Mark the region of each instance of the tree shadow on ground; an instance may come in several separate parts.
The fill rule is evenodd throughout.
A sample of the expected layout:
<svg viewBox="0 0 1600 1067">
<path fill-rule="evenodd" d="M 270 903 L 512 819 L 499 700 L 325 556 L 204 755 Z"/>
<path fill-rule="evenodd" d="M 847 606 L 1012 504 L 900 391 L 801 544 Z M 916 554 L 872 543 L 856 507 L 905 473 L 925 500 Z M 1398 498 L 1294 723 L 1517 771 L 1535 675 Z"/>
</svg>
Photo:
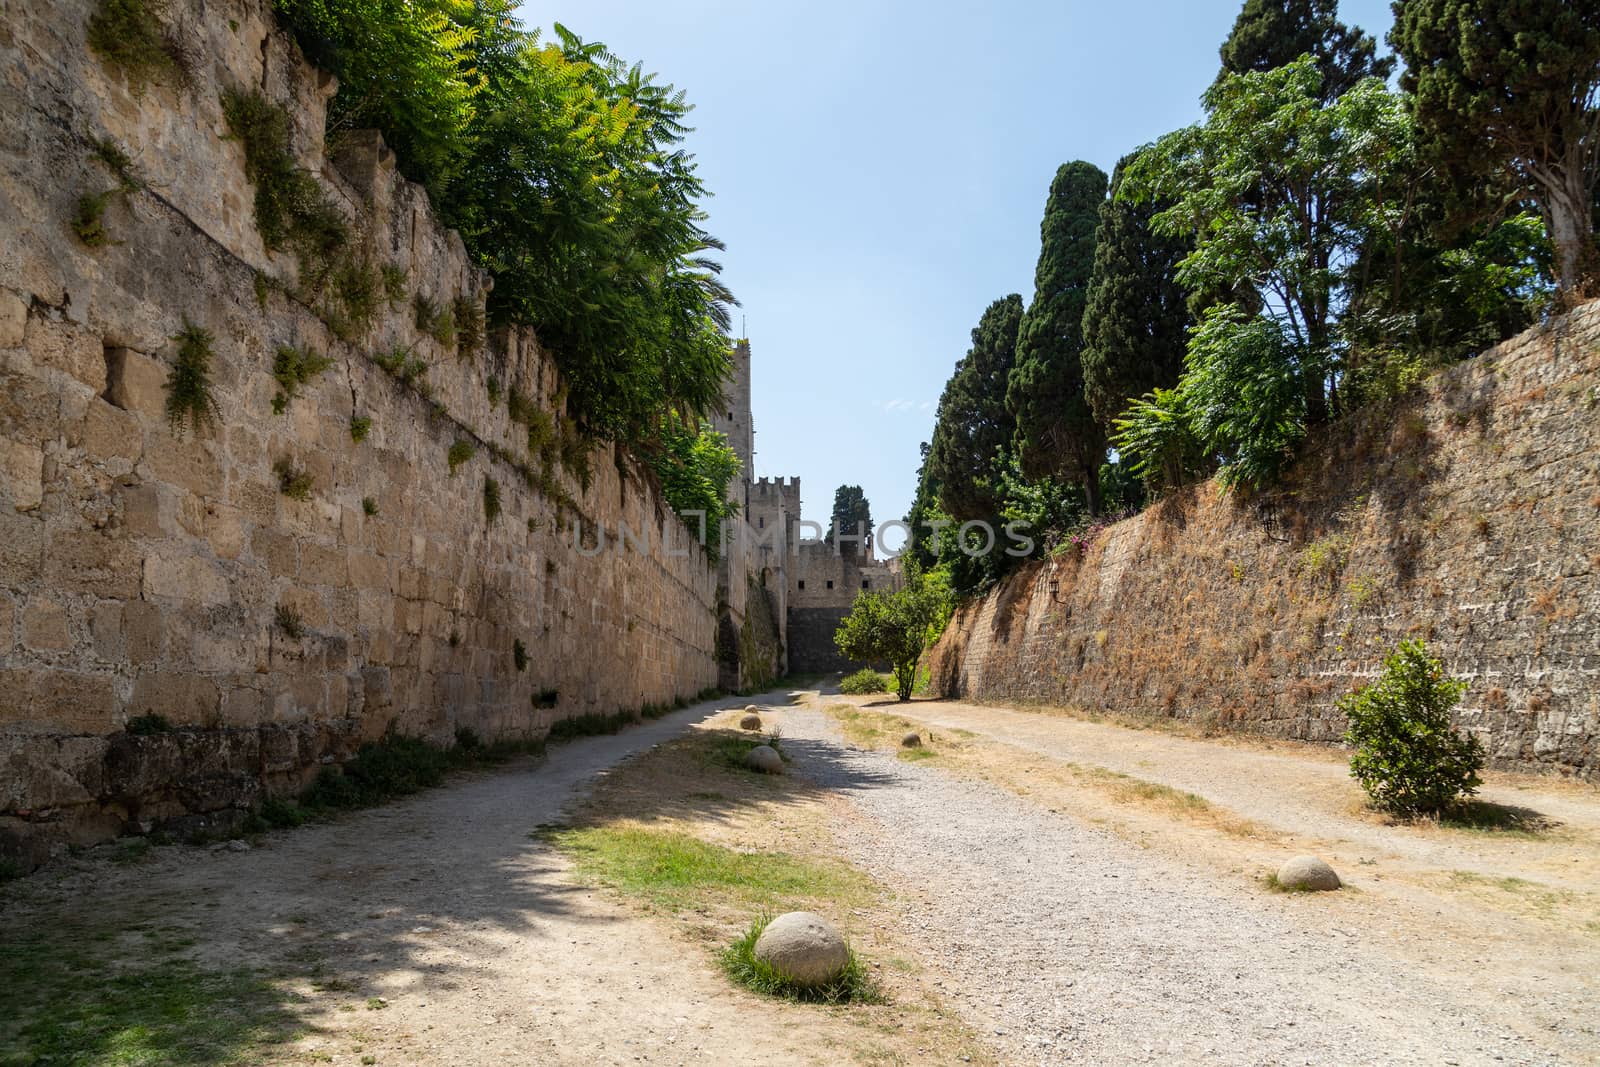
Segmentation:
<svg viewBox="0 0 1600 1067">
<path fill-rule="evenodd" d="M 763 699 L 782 707 L 798 690 L 704 703 L 611 736 L 584 738 L 494 769 L 457 772 L 446 785 L 385 805 L 259 836 L 250 851 L 181 846 L 142 849 L 126 866 L 111 860 L 127 846 L 102 848 L 8 887 L 0 905 L 0 986 L 8 990 L 8 1010 L 0 1024 L 0 1065 L 55 1063 L 204 1065 L 265 1062 L 288 1053 L 278 1045 L 313 1034 L 322 1041 L 329 1012 L 370 1009 L 398 985 L 430 995 L 471 982 L 479 960 L 504 950 L 504 934 L 534 940 L 551 937 L 551 922 L 608 923 L 613 911 L 578 904 L 590 891 L 566 878 L 567 864 L 534 829 L 564 819 L 571 798 L 628 750 L 668 746 L 684 725 Z M 825 788 L 795 775 L 763 776 L 714 761 L 700 774 L 687 772 L 673 789 L 638 792 L 632 816 L 647 821 L 683 813 L 707 821 L 730 820 L 752 805 L 804 799 Z M 879 781 L 806 746 L 805 762 L 826 772 L 830 791 L 873 788 Z M 755 739 L 736 731 L 694 731 L 736 737 L 740 745 Z"/>
<path fill-rule="evenodd" d="M 1558 828 L 1562 823 L 1533 809 L 1478 799 L 1471 799 L 1459 802 L 1441 816 L 1439 822 L 1441 826 L 1489 833 L 1536 836 L 1543 835 Z"/>
</svg>

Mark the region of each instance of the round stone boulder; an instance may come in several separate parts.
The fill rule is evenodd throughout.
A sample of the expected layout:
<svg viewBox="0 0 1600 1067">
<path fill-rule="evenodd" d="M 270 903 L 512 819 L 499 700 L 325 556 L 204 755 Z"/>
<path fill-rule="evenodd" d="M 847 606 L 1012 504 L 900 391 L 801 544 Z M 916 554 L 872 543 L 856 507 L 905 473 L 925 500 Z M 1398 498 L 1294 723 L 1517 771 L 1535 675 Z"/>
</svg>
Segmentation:
<svg viewBox="0 0 1600 1067">
<path fill-rule="evenodd" d="M 747 705 L 744 710 L 748 713 L 758 713 L 761 711 L 760 707 L 753 705 Z"/>
<path fill-rule="evenodd" d="M 916 732 L 911 732 L 904 735 L 900 743 L 902 747 L 909 748 L 916 748 L 921 747 L 923 743 L 920 735 Z"/>
<path fill-rule="evenodd" d="M 1277 882 L 1281 888 L 1298 891 L 1327 891 L 1340 889 L 1342 883 L 1335 871 L 1324 861 L 1314 856 L 1306 855 L 1293 858 L 1284 863 L 1277 873 Z"/>
<path fill-rule="evenodd" d="M 759 731 L 762 727 L 762 720 L 758 713 L 747 713 L 740 719 L 740 725 L 742 729 L 749 731 Z"/>
<path fill-rule="evenodd" d="M 782 774 L 784 770 L 783 760 L 776 750 L 770 746 L 764 744 L 756 746 L 749 751 L 745 758 L 746 766 L 754 770 L 770 774 Z"/>
<path fill-rule="evenodd" d="M 791 912 L 778 916 L 767 925 L 754 946 L 753 957 L 765 962 L 781 975 L 802 986 L 823 985 L 837 978 L 848 963 L 849 951 L 844 937 L 828 920 L 816 914 L 807 912 Z"/>
</svg>

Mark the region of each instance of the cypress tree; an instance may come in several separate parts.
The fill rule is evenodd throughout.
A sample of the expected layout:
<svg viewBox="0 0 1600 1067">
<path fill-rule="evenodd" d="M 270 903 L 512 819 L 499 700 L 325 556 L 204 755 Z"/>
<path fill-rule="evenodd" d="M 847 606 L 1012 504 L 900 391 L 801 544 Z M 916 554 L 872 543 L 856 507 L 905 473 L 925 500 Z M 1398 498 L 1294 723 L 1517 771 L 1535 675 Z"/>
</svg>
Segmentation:
<svg viewBox="0 0 1600 1067">
<path fill-rule="evenodd" d="M 1082 322 L 1093 265 L 1099 210 L 1106 196 L 1107 178 L 1103 171 L 1088 162 L 1078 161 L 1061 165 L 1052 183 L 1041 228 L 1041 250 L 1036 269 L 1034 298 L 1020 323 L 1015 364 L 1008 383 L 1007 406 L 1016 420 L 1015 440 L 1022 471 L 1029 478 L 1058 477 L 1083 486 L 1091 513 L 1099 514 L 1098 470 L 1105 457 L 1106 441 L 1085 396 L 1081 359 L 1083 343 Z"/>
<path fill-rule="evenodd" d="M 1116 199 L 1123 169 L 1131 157 L 1124 157 L 1113 174 L 1112 195 L 1099 209 L 1094 265 L 1083 320 L 1084 348 L 1081 356 L 1085 395 L 1100 427 L 1107 435 L 1132 400 L 1151 391 L 1175 385 L 1182 371 L 1189 319 L 1186 293 L 1176 278 L 1177 266 L 1190 249 L 1187 241 L 1153 233 L 1149 219 L 1164 206 Z"/>
<path fill-rule="evenodd" d="M 1528 0 L 1515 4 L 1486 0 L 1407 0 L 1396 4 L 1396 21 L 1389 40 L 1408 65 L 1401 84 L 1412 96 L 1421 150 L 1452 172 L 1458 188 L 1470 190 L 1486 177 L 1509 176 L 1539 206 L 1556 253 L 1556 274 L 1563 297 L 1569 301 L 1582 294 L 1595 269 L 1593 204 L 1600 159 L 1600 115 L 1593 105 L 1600 88 L 1600 5 L 1562 0 Z"/>
<path fill-rule="evenodd" d="M 836 489 L 830 526 L 823 539 L 830 545 L 834 543 L 836 531 L 850 539 L 864 534 L 863 541 L 841 540 L 840 551 L 843 555 L 864 554 L 870 545 L 873 526 L 869 503 L 861 486 L 841 485 Z"/>
<path fill-rule="evenodd" d="M 1387 79 L 1394 67 L 1394 57 L 1376 57 L 1376 40 L 1358 27 L 1347 26 L 1337 18 L 1337 0 L 1246 0 L 1228 38 L 1219 49 L 1222 66 L 1217 81 L 1231 74 L 1277 69 L 1308 53 L 1315 58 L 1322 77 L 1322 98 L 1326 101 L 1338 97 L 1368 75 Z"/>
<path fill-rule="evenodd" d="M 941 396 L 934 432 L 925 464 L 925 477 L 938 487 L 938 500 L 947 514 L 957 521 L 991 518 L 1001 510 L 1002 501 L 998 485 L 1000 454 L 1012 439 L 1016 424 L 1006 406 L 1007 383 L 1014 363 L 1019 326 L 1023 316 L 1022 296 L 1013 294 L 991 303 L 971 333 L 971 348 L 956 367 Z"/>
</svg>

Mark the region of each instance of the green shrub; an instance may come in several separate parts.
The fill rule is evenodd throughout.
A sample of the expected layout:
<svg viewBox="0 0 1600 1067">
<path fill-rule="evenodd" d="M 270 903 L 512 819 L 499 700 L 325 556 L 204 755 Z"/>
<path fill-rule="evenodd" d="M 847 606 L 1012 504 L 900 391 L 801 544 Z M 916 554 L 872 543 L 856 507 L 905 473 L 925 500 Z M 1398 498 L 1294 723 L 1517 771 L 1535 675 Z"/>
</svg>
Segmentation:
<svg viewBox="0 0 1600 1067">
<path fill-rule="evenodd" d="M 376 516 L 379 512 L 379 507 L 374 497 L 367 496 L 362 499 L 362 508 L 365 515 L 369 517 Z"/>
<path fill-rule="evenodd" d="M 447 462 L 452 476 L 460 466 L 469 461 L 476 455 L 476 447 L 466 440 L 458 440 L 452 444 L 447 453 Z"/>
<path fill-rule="evenodd" d="M 486 379 L 486 390 L 492 407 L 499 404 L 502 394 L 502 387 L 498 377 L 491 375 Z"/>
<path fill-rule="evenodd" d="M 460 296 L 453 302 L 453 323 L 459 356 L 469 358 L 477 354 L 485 340 L 485 324 L 482 306 L 470 296 Z"/>
<path fill-rule="evenodd" d="M 502 509 L 499 481 L 486 475 L 483 486 L 483 503 L 486 520 L 492 524 L 499 516 Z"/>
<path fill-rule="evenodd" d="M 102 248 L 112 243 L 104 224 L 104 214 L 107 204 L 116 190 L 110 190 L 97 194 L 85 194 L 78 199 L 71 227 L 82 244 L 90 248 Z"/>
<path fill-rule="evenodd" d="M 299 501 L 309 500 L 314 484 L 314 478 L 307 472 L 300 468 L 287 456 L 275 461 L 273 469 L 278 479 L 280 491 L 283 495 Z"/>
<path fill-rule="evenodd" d="M 108 137 L 93 139 L 90 157 L 106 166 L 118 180 L 118 192 L 126 194 L 144 189 L 144 182 L 136 176 L 133 170 L 133 160 L 125 150 L 114 140 Z"/>
<path fill-rule="evenodd" d="M 106 64 L 122 73 L 137 93 L 153 80 L 180 86 L 188 83 L 188 65 L 182 49 L 163 27 L 159 15 L 165 4 L 160 0 L 102 0 L 98 10 L 88 21 L 87 42 Z"/>
<path fill-rule="evenodd" d="M 849 951 L 844 969 L 831 983 L 815 986 L 799 985 L 753 955 L 755 945 L 774 916 L 765 913 L 754 920 L 742 935 L 720 955 L 719 962 L 730 979 L 758 993 L 790 1000 L 828 1004 L 857 1003 L 880 1003 L 884 998 L 856 953 Z"/>
<path fill-rule="evenodd" d="M 275 623 L 289 638 L 297 640 L 304 636 L 304 626 L 302 618 L 298 610 L 289 605 L 279 604 L 275 609 Z"/>
<path fill-rule="evenodd" d="M 212 393 L 210 370 L 213 338 L 210 331 L 194 325 L 185 317 L 182 331 L 172 338 L 178 343 L 178 349 L 166 383 L 166 412 L 170 429 L 181 437 L 186 422 L 196 432 L 217 418 L 218 410 Z"/>
<path fill-rule="evenodd" d="M 350 436 L 354 442 L 359 443 L 365 440 L 369 434 L 372 426 L 372 418 L 365 416 L 354 416 L 350 421 Z"/>
<path fill-rule="evenodd" d="M 882 675 L 869 668 L 862 668 L 845 677 L 840 684 L 841 693 L 855 695 L 883 693 L 887 692 L 888 688 Z"/>
<path fill-rule="evenodd" d="M 297 166 L 290 150 L 288 113 L 259 93 L 228 90 L 222 94 L 222 108 L 232 136 L 243 143 L 247 178 L 256 186 L 254 206 L 257 227 L 268 250 L 293 249 L 301 262 L 302 283 L 318 289 L 348 240 L 348 228 L 342 215 L 325 194 L 314 176 Z"/>
<path fill-rule="evenodd" d="M 450 348 L 456 344 L 456 326 L 453 306 L 439 306 L 418 292 L 414 300 L 415 324 L 418 329 L 432 338 L 443 347 Z"/>
<path fill-rule="evenodd" d="M 1379 808 L 1403 815 L 1435 814 L 1443 811 L 1459 799 L 1473 794 L 1481 783 L 1478 773 L 1484 762 L 1483 747 L 1476 737 L 1458 732 L 1451 723 L 1451 712 L 1466 688 L 1466 682 L 1446 676 L 1441 661 L 1429 655 L 1421 641 L 1404 641 L 1386 658 L 1378 680 L 1338 701 L 1349 722 L 1344 740 L 1357 749 L 1351 761 L 1351 772 Z"/>
<path fill-rule="evenodd" d="M 391 307 L 403 301 L 407 291 L 407 274 L 403 267 L 387 263 L 380 268 L 380 275 L 385 299 Z"/>
<path fill-rule="evenodd" d="M 172 728 L 171 723 L 162 714 L 151 712 L 132 717 L 126 723 L 124 728 L 126 733 L 137 736 L 147 736 L 169 732 Z"/>
<path fill-rule="evenodd" d="M 513 656 L 515 668 L 518 672 L 524 672 L 529 664 L 530 660 L 526 647 L 522 640 L 519 638 L 514 640 L 513 649 Z"/>
<path fill-rule="evenodd" d="M 273 376 L 279 387 L 271 402 L 274 413 L 283 414 L 289 403 L 298 396 L 303 385 L 332 366 L 333 360 L 327 356 L 285 345 L 278 347 L 274 363 Z"/>
</svg>

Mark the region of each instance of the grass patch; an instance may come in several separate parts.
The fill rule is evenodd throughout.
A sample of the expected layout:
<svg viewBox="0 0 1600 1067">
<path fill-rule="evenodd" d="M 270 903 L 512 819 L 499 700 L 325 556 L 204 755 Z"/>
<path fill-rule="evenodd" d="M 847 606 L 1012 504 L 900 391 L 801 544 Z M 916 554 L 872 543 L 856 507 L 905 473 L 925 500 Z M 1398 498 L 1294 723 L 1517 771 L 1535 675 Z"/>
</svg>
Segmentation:
<svg viewBox="0 0 1600 1067">
<path fill-rule="evenodd" d="M 278 604 L 275 609 L 274 617 L 275 625 L 288 637 L 295 640 L 301 639 L 304 635 L 305 629 L 302 617 L 298 610 L 288 604 Z"/>
<path fill-rule="evenodd" d="M 591 712 L 560 719 L 552 723 L 546 739 L 555 742 L 583 737 L 615 734 L 639 720 L 631 711 L 619 711 L 608 715 Z M 555 691 L 545 691 L 534 696 L 533 703 L 535 707 L 553 707 L 557 699 Z M 549 703 L 542 702 L 548 697 Z"/>
<path fill-rule="evenodd" d="M 768 775 L 748 767 L 745 761 L 751 750 L 762 745 L 772 747 L 787 763 L 788 757 L 782 752 L 781 739 L 775 732 L 767 735 L 728 730 L 702 730 L 695 735 L 697 755 L 703 764 L 769 779 Z"/>
<path fill-rule="evenodd" d="M 476 447 L 471 443 L 464 440 L 458 440 L 452 444 L 447 453 L 447 461 L 451 476 L 455 473 L 459 467 L 472 459 L 476 454 Z"/>
<path fill-rule="evenodd" d="M 852 695 L 875 694 L 889 692 L 889 686 L 884 676 L 868 668 L 864 668 L 842 678 L 839 686 L 841 693 Z"/>
<path fill-rule="evenodd" d="M 90 248 L 102 248 L 112 243 L 104 224 L 105 210 L 116 190 L 110 190 L 97 194 L 83 194 L 77 201 L 72 222 L 73 231 L 83 245 Z"/>
<path fill-rule="evenodd" d="M 368 517 L 373 517 L 379 514 L 379 507 L 377 501 L 372 496 L 367 496 L 362 499 L 362 509 L 364 514 Z"/>
<path fill-rule="evenodd" d="M 305 501 L 310 499 L 314 484 L 313 476 L 296 465 L 291 459 L 285 457 L 275 461 L 273 469 L 278 479 L 281 494 L 298 501 Z"/>
<path fill-rule="evenodd" d="M 291 1041 L 301 1027 L 285 1006 L 293 997 L 247 969 L 207 970 L 178 955 L 186 941 L 146 941 L 138 946 L 136 958 L 114 959 L 117 931 L 66 931 L 56 924 L 42 924 L 37 932 L 10 939 L 0 958 L 0 988 L 6 989 L 6 1011 L 0 1014 L 0 1065 L 93 1064 L 102 1067 L 250 1064 L 263 1062 L 262 1048 Z"/>
<path fill-rule="evenodd" d="M 472 358 L 481 348 L 485 339 L 485 318 L 482 306 L 476 300 L 464 295 L 455 300 L 453 304 L 453 322 L 458 355 L 463 358 Z"/>
<path fill-rule="evenodd" d="M 325 194 L 314 176 L 296 165 L 290 147 L 290 122 L 286 111 L 258 92 L 225 91 L 222 96 L 222 109 L 232 137 L 240 141 L 244 148 L 246 177 L 255 185 L 254 213 L 258 230 L 268 250 L 294 250 L 300 262 L 302 285 L 319 290 L 348 240 L 348 227 L 341 213 Z"/>
<path fill-rule="evenodd" d="M 218 418 L 219 410 L 213 394 L 210 366 L 213 355 L 213 336 L 210 331 L 195 325 L 185 317 L 182 330 L 172 338 L 178 345 L 173 365 L 166 382 L 166 413 L 170 429 L 181 438 L 185 425 L 197 432 Z"/>
<path fill-rule="evenodd" d="M 164 715 L 152 712 L 132 717 L 125 724 L 125 732 L 131 735 L 140 736 L 146 736 L 168 732 L 173 728 L 170 722 Z"/>
<path fill-rule="evenodd" d="M 137 94 L 151 82 L 162 82 L 182 87 L 189 82 L 188 63 L 182 48 L 162 24 L 160 15 L 166 4 L 157 0 L 102 0 L 98 10 L 88 19 L 87 43 L 106 65 L 122 74 Z"/>
<path fill-rule="evenodd" d="M 817 986 L 799 985 L 776 971 L 768 964 L 754 956 L 754 945 L 774 916 L 763 914 L 753 921 L 744 933 L 719 955 L 719 963 L 731 980 L 760 994 L 792 1001 L 829 1004 L 862 1003 L 884 1003 L 884 997 L 857 955 L 851 949 L 845 967 L 833 982 Z"/>
<path fill-rule="evenodd" d="M 273 413 L 281 415 L 285 412 L 290 402 L 300 394 L 302 386 L 331 367 L 334 361 L 327 356 L 286 345 L 277 347 L 274 363 L 273 376 L 279 387 L 272 400 Z"/>
<path fill-rule="evenodd" d="M 797 899 L 818 899 L 844 903 L 864 901 L 872 889 L 866 877 L 843 864 L 806 859 L 780 852 L 742 852 L 705 841 L 685 833 L 614 824 L 552 831 L 545 834 L 553 845 L 573 860 L 579 873 L 591 881 L 672 911 L 735 903 L 765 908 L 788 907 Z"/>
<path fill-rule="evenodd" d="M 1310 894 L 1319 891 L 1309 887 L 1287 885 L 1280 880 L 1276 872 L 1269 872 L 1261 878 L 1262 882 L 1269 892 L 1285 894 Z"/>
<path fill-rule="evenodd" d="M 499 481 L 487 475 L 484 480 L 482 492 L 484 510 L 486 522 L 491 524 L 501 515 L 502 505 Z"/>
</svg>

